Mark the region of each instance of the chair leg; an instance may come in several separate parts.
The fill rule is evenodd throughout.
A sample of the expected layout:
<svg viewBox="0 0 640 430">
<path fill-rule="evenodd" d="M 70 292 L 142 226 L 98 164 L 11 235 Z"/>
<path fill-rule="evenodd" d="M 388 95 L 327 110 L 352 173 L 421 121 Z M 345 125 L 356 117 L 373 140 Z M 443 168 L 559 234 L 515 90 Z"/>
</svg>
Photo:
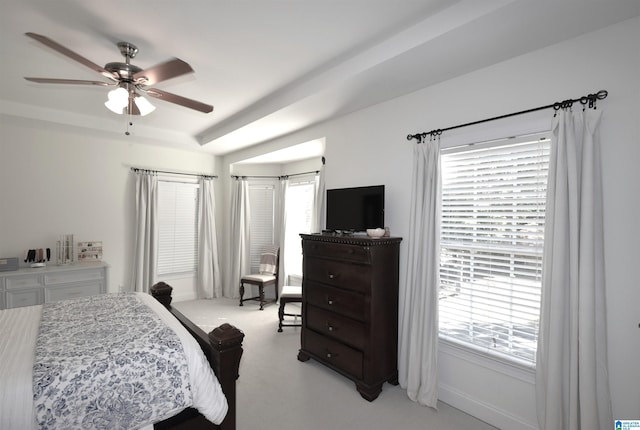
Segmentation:
<svg viewBox="0 0 640 430">
<path fill-rule="evenodd" d="M 260 310 L 263 310 L 264 308 L 265 299 L 264 292 L 264 287 L 263 285 L 259 285 L 259 296 L 260 306 Z"/>
<path fill-rule="evenodd" d="M 282 327 L 282 325 L 284 317 L 284 308 L 286 303 L 287 302 L 281 299 L 280 302 L 280 304 L 278 312 L 279 321 L 278 332 L 283 332 Z"/>
<path fill-rule="evenodd" d="M 244 286 L 242 282 L 241 282 L 239 291 L 240 293 L 240 301 L 239 306 L 243 306 L 243 300 L 244 290 Z"/>
</svg>

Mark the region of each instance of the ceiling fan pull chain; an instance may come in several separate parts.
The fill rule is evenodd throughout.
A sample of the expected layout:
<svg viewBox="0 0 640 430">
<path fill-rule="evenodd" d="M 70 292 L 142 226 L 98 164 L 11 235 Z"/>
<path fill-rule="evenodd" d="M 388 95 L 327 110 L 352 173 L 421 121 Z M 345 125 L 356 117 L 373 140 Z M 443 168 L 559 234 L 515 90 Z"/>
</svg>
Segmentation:
<svg viewBox="0 0 640 430">
<path fill-rule="evenodd" d="M 129 126 L 133 126 L 133 122 L 131 120 L 131 114 L 129 114 L 127 115 L 126 124 L 126 128 L 125 135 L 128 136 L 130 135 L 129 128 Z"/>
</svg>

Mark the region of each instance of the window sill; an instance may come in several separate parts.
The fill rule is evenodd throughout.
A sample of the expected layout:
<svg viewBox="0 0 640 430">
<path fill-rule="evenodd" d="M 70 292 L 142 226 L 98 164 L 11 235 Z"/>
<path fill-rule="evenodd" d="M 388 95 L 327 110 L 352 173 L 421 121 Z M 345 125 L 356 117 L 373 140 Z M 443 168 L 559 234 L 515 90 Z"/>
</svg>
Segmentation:
<svg viewBox="0 0 640 430">
<path fill-rule="evenodd" d="M 178 273 L 158 274 L 156 274 L 156 279 L 187 279 L 191 278 L 195 279 L 197 277 L 197 273 L 195 272 L 182 272 Z"/>
<path fill-rule="evenodd" d="M 535 382 L 535 364 L 522 362 L 488 351 L 441 336 L 439 339 L 439 349 L 441 353 L 447 354 L 483 367 L 496 372 L 515 378 L 524 382 L 534 384 Z"/>
</svg>

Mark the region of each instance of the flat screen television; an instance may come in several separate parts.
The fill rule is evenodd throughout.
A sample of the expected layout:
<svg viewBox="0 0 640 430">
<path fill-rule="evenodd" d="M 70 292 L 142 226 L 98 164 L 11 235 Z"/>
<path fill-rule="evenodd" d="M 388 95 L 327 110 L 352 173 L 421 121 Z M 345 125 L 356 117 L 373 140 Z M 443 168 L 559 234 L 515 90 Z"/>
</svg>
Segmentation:
<svg viewBox="0 0 640 430">
<path fill-rule="evenodd" d="M 364 231 L 369 228 L 384 228 L 385 189 L 383 185 L 334 189 L 327 190 L 326 209 L 326 226 L 327 230 L 336 231 L 350 231 L 357 232 Z"/>
</svg>

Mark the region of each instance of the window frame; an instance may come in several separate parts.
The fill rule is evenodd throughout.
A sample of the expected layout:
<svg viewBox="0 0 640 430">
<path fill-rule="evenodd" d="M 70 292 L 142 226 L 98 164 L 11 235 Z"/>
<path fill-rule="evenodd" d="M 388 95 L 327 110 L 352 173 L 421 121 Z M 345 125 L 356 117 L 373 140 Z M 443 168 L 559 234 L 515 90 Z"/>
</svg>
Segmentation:
<svg viewBox="0 0 640 430">
<path fill-rule="evenodd" d="M 481 355 L 502 365 L 506 365 L 530 371 L 535 369 L 535 351 L 533 351 L 533 362 L 487 348 L 476 345 L 472 343 L 466 342 L 442 333 L 439 326 L 438 332 L 440 341 L 447 345 L 450 352 L 455 351 L 455 355 L 465 351 L 474 355 Z M 518 142 L 536 140 L 543 137 L 550 142 L 551 132 L 547 130 L 543 132 L 527 133 L 517 137 L 513 136 L 506 138 L 492 139 L 481 142 L 461 142 L 454 145 L 449 144 L 441 153 L 445 154 L 473 150 L 480 145 L 487 147 L 507 145 Z M 541 259 L 542 251 L 540 251 L 540 261 Z M 438 288 L 440 294 L 441 285 Z"/>
<path fill-rule="evenodd" d="M 176 177 L 168 175 L 163 175 L 158 177 L 158 235 L 155 276 L 158 278 L 173 279 L 178 278 L 193 277 L 197 276 L 198 268 L 198 250 L 199 246 L 198 227 L 198 212 L 199 184 L 196 179 L 189 179 L 181 177 Z M 185 187 L 194 191 L 193 218 L 192 225 L 186 228 L 193 228 L 194 239 L 193 248 L 193 253 L 189 264 L 192 268 L 185 270 L 178 269 L 162 272 L 164 266 L 161 261 L 163 251 L 161 247 L 163 246 L 162 239 L 163 218 L 161 198 L 161 187 L 166 186 L 163 184 L 175 184 L 174 187 Z M 174 197 L 174 205 L 178 203 Z M 174 236 L 176 226 L 174 224 Z M 175 220 L 175 211 L 174 213 L 174 222 Z"/>
<path fill-rule="evenodd" d="M 308 227 L 307 231 L 300 231 L 292 234 L 297 236 L 297 250 L 300 255 L 300 265 L 292 271 L 292 265 L 289 259 L 292 251 L 291 246 L 293 241 L 289 241 L 286 239 L 291 239 L 292 235 L 290 232 L 291 225 L 285 225 L 285 266 L 287 270 L 287 274 L 295 279 L 302 278 L 302 249 L 301 240 L 298 235 L 301 233 L 311 233 L 313 221 L 314 204 L 316 188 L 315 174 L 307 175 L 301 176 L 295 179 L 290 179 L 287 191 L 287 197 L 286 204 L 289 205 L 292 201 L 291 196 L 289 193 L 291 188 L 304 186 L 309 187 L 310 185 L 310 200 L 307 208 L 310 212 L 308 216 Z M 290 219 L 290 211 L 287 209 L 287 219 Z"/>
<path fill-rule="evenodd" d="M 248 181 L 248 185 L 250 212 L 250 238 L 249 242 L 250 260 L 250 269 L 251 273 L 258 273 L 259 270 L 260 258 L 265 246 L 275 245 L 276 241 L 277 225 L 276 227 L 277 197 L 278 188 L 275 180 L 264 180 L 257 179 Z M 259 190 L 269 190 L 271 193 L 271 204 L 270 219 L 257 220 L 256 217 L 266 214 L 267 210 L 264 208 L 260 208 L 261 214 L 256 208 L 255 194 Z M 263 225 L 271 224 L 270 238 L 268 237 L 269 233 L 264 234 L 262 228 L 254 228 L 259 223 Z M 260 230 L 264 238 L 256 240 L 255 232 Z"/>
</svg>

